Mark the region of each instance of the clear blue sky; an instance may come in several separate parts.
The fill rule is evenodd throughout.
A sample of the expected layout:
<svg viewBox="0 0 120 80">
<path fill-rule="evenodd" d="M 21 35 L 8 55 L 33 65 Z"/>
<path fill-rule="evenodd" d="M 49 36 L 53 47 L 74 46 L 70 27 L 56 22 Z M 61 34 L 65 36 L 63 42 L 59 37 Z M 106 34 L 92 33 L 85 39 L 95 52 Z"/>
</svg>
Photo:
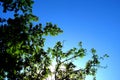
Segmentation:
<svg viewBox="0 0 120 80">
<path fill-rule="evenodd" d="M 120 75 L 120 69 L 119 71 L 120 65 L 120 52 L 119 54 L 120 46 L 120 0 L 35 0 L 34 10 L 34 14 L 40 17 L 40 23 L 41 21 L 44 25 L 47 22 L 51 22 L 57 24 L 60 28 L 64 30 L 64 33 L 56 37 L 48 38 L 47 45 L 52 45 L 57 41 L 61 40 L 61 41 L 65 40 L 65 45 L 64 43 L 65 49 L 68 49 L 77 46 L 77 44 L 80 40 L 81 41 L 83 42 L 83 46 L 88 49 L 88 53 L 91 47 L 92 49 L 93 47 L 98 51 L 96 52 L 100 55 L 106 54 L 106 53 L 110 55 L 109 59 L 106 59 L 103 63 L 108 65 L 108 68 L 106 69 L 100 69 L 98 72 L 97 76 L 97 80 L 118 80 Z"/>
<path fill-rule="evenodd" d="M 39 17 L 41 23 L 42 22 L 44 24 L 47 22 L 51 22 L 58 25 L 60 28 L 64 30 L 64 33 L 56 37 L 48 37 L 47 40 L 47 45 L 52 46 L 58 41 L 62 41 L 65 40 L 64 47 L 66 50 L 77 46 L 78 42 L 81 41 L 83 42 L 83 46 L 88 49 L 88 54 L 91 48 L 95 48 L 96 49 L 98 54 L 101 55 L 106 54 L 106 53 L 110 55 L 110 57 L 103 62 L 103 65 L 108 65 L 108 68 L 106 69 L 99 69 L 99 70 L 97 74 L 97 80 L 118 80 L 120 75 L 120 69 L 119 71 L 120 65 L 120 50 L 120 25 L 120 0 L 35 0 L 35 3 L 33 9 L 33 13 Z M 2 15 L 0 16 L 8 17 L 8 15 Z M 2 14 L 2 11 L 0 11 L 0 14 Z M 9 16 L 11 16 L 10 13 Z"/>
</svg>

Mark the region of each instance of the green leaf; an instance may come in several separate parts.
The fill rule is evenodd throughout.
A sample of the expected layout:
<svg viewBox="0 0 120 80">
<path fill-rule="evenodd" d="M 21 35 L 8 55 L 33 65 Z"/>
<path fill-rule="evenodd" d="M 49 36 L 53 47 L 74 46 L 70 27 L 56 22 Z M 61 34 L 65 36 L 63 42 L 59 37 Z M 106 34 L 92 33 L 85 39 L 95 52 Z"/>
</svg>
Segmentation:
<svg viewBox="0 0 120 80">
<path fill-rule="evenodd" d="M 102 57 L 108 58 L 109 56 L 110 55 L 106 54 Z"/>
<path fill-rule="evenodd" d="M 93 47 L 91 50 L 92 54 L 95 54 L 96 52 L 96 51 Z"/>
</svg>

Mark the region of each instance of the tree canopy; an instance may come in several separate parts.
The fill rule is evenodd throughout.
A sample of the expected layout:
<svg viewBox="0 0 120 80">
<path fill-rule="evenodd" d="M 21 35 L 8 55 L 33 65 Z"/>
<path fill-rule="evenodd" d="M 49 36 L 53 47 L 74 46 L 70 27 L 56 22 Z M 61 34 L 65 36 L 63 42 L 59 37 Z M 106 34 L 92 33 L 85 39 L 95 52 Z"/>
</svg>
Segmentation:
<svg viewBox="0 0 120 80">
<path fill-rule="evenodd" d="M 62 51 L 63 47 L 63 43 L 59 40 L 53 48 L 49 48 L 46 50 L 44 49 L 45 39 L 46 41 L 45 36 L 56 36 L 61 33 L 63 32 L 56 24 L 48 23 L 47 22 L 45 26 L 43 26 L 41 22 L 34 26 L 34 22 L 36 22 L 40 19 L 32 13 L 32 6 L 34 2 L 34 0 L 0 0 L 0 6 L 3 7 L 3 13 L 12 12 L 14 12 L 14 16 L 13 18 L 9 18 L 7 19 L 1 16 L 0 19 L 0 79 L 9 78 L 7 79 L 14 80 L 43 80 L 47 79 L 49 75 L 54 75 L 55 80 L 85 80 L 86 75 L 92 75 L 94 80 L 96 79 L 95 75 L 97 70 L 100 65 L 100 59 L 102 59 L 109 56 L 106 53 L 103 57 L 99 57 L 96 53 L 96 51 L 93 47 L 91 50 L 92 55 L 90 60 L 88 60 L 85 67 L 75 70 L 76 65 L 70 60 L 76 59 L 83 58 L 88 55 L 86 55 L 87 50 L 86 49 L 82 47 L 82 42 L 79 43 L 79 48 L 73 48 L 66 52 Z M 51 71 L 49 67 L 51 66 L 53 60 L 56 63 L 54 72 Z M 60 66 L 64 66 L 65 68 L 63 71 Z"/>
</svg>

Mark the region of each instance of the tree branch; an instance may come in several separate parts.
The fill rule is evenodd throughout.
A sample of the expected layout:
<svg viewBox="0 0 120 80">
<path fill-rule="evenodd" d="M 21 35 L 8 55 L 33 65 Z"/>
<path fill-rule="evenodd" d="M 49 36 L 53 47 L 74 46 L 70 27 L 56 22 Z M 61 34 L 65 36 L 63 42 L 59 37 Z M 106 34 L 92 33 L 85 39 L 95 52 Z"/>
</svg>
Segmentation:
<svg viewBox="0 0 120 80">
<path fill-rule="evenodd" d="M 63 61 L 60 63 L 63 63 L 70 60 L 75 58 L 79 56 L 80 55 L 75 55 L 77 56 L 74 56 Z"/>
</svg>

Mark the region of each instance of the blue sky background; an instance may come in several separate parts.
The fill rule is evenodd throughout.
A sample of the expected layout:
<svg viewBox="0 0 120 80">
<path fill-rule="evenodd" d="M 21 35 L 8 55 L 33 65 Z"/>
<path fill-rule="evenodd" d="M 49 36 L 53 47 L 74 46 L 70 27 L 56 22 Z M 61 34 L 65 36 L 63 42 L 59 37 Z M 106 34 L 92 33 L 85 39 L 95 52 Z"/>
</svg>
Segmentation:
<svg viewBox="0 0 120 80">
<path fill-rule="evenodd" d="M 111 56 L 107 59 L 103 61 L 103 65 L 108 65 L 108 68 L 106 69 L 99 69 L 98 73 L 97 74 L 97 80 L 118 80 L 120 75 L 120 52 L 119 54 L 120 46 L 120 21 L 120 0 L 35 0 L 34 8 L 33 13 L 39 17 L 41 23 L 46 24 L 46 22 L 52 22 L 53 24 L 57 24 L 60 28 L 64 30 L 64 33 L 56 37 L 51 37 L 53 38 L 48 37 L 47 42 L 46 44 L 49 46 L 53 46 L 57 41 L 61 41 L 65 40 L 64 47 L 65 50 L 67 50 L 78 45 L 78 42 L 81 41 L 83 42 L 83 46 L 87 49 L 89 54 L 91 48 L 95 48 L 96 49 L 98 54 L 101 55 L 106 54 L 106 53 L 110 55 Z"/>
<path fill-rule="evenodd" d="M 35 3 L 33 7 L 33 13 L 39 17 L 41 23 L 42 22 L 45 26 L 46 22 L 52 22 L 53 24 L 57 24 L 64 32 L 65 33 L 58 35 L 60 36 L 52 37 L 48 37 L 47 40 L 46 45 L 49 46 L 54 46 L 54 45 L 57 41 L 61 41 L 65 40 L 64 45 L 64 50 L 66 51 L 71 48 L 73 47 L 77 47 L 79 41 L 82 41 L 83 43 L 83 47 L 87 49 L 89 54 L 91 48 L 95 48 L 96 49 L 98 54 L 102 56 L 102 55 L 107 53 L 110 57 L 102 62 L 104 66 L 105 65 L 108 64 L 108 68 L 106 69 L 102 69 L 100 68 L 97 74 L 97 80 L 118 80 L 120 75 L 120 52 L 120 41 L 120 16 L 120 0 L 35 0 Z M 0 9 L 1 10 L 0 12 L 1 16 L 7 17 L 12 16 L 12 14 L 2 14 L 2 12 L 1 7 Z M 80 62 L 83 64 L 84 60 L 83 62 Z M 89 77 L 88 80 L 90 80 Z"/>
</svg>

